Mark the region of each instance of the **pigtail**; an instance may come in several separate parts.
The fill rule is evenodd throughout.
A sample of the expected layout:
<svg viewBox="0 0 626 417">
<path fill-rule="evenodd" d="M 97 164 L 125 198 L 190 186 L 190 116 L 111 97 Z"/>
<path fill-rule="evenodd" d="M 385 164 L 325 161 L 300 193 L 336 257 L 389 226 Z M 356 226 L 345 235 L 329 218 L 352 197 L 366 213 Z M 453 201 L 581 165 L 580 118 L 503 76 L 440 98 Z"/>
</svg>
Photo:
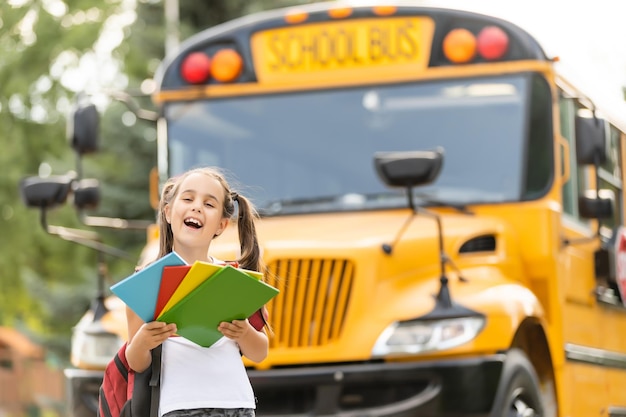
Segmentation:
<svg viewBox="0 0 626 417">
<path fill-rule="evenodd" d="M 239 261 L 239 267 L 250 270 L 253 270 L 265 273 L 263 264 L 261 259 L 257 233 L 256 232 L 255 221 L 258 217 L 258 214 L 249 200 L 235 192 L 230 192 L 231 206 L 234 210 L 234 202 L 238 202 L 238 210 L 237 223 L 241 254 Z M 264 327 L 269 335 L 274 335 L 273 329 L 268 321 L 268 309 L 264 306 L 248 318 L 257 331 Z"/>
<path fill-rule="evenodd" d="M 173 251 L 173 233 L 170 225 L 167 220 L 165 212 L 165 207 L 170 203 L 173 196 L 175 194 L 174 189 L 176 182 L 174 179 L 169 179 L 164 185 L 159 204 L 159 216 L 157 220 L 159 227 L 159 250 L 158 259 Z"/>
<path fill-rule="evenodd" d="M 238 202 L 238 216 L 237 220 L 238 234 L 240 243 L 241 257 L 239 260 L 240 267 L 250 270 L 258 271 L 262 271 L 260 255 L 260 250 L 254 221 L 258 218 L 258 214 L 248 199 L 234 192 L 231 195 L 232 200 Z"/>
</svg>

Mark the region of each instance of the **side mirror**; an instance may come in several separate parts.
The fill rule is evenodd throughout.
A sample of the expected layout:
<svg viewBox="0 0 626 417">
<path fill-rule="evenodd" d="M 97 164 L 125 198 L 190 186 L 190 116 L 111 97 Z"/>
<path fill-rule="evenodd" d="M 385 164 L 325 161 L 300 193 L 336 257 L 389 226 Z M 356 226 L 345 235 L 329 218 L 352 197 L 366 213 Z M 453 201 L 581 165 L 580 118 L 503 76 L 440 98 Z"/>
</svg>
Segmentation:
<svg viewBox="0 0 626 417">
<path fill-rule="evenodd" d="M 74 205 L 78 210 L 87 209 L 94 209 L 100 204 L 100 193 L 99 182 L 95 179 L 83 179 L 79 181 L 73 191 L 73 199 Z"/>
<path fill-rule="evenodd" d="M 374 155 L 374 161 L 376 170 L 381 180 L 387 185 L 393 187 L 411 187 L 428 184 L 434 181 L 439 174 L 443 163 L 443 149 L 439 149 L 432 151 L 416 151 L 394 152 L 379 152 Z"/>
<path fill-rule="evenodd" d="M 581 217 L 589 219 L 608 219 L 613 217 L 613 209 L 615 198 L 614 192 L 609 189 L 601 189 L 596 195 L 596 191 L 592 190 L 586 191 L 584 196 L 579 197 L 578 202 L 578 209 Z"/>
<path fill-rule="evenodd" d="M 575 118 L 576 155 L 578 164 L 583 165 L 592 165 L 605 163 L 607 158 L 605 120 L 596 117 L 588 111 L 579 111 Z"/>
<path fill-rule="evenodd" d="M 95 152 L 98 148 L 99 134 L 99 114 L 94 104 L 88 104 L 77 107 L 72 116 L 68 122 L 68 139 L 72 147 L 77 154 L 82 155 Z"/>
<path fill-rule="evenodd" d="M 23 179 L 20 183 L 20 189 L 23 201 L 28 207 L 35 208 L 53 208 L 56 206 L 64 204 L 71 190 L 73 178 L 66 176 L 58 176 L 54 177 L 43 178 L 39 177 L 30 177 Z"/>
</svg>

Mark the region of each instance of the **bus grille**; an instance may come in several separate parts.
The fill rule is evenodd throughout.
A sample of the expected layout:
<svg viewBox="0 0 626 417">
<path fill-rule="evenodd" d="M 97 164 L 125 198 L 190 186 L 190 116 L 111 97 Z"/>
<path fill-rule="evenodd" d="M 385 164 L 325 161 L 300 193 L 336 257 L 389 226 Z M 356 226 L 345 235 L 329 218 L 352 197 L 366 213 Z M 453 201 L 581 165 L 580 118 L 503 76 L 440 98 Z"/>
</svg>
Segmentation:
<svg viewBox="0 0 626 417">
<path fill-rule="evenodd" d="M 336 259 L 282 259 L 270 263 L 265 278 L 267 283 L 279 289 L 281 293 L 268 303 L 268 308 L 273 335 L 270 339 L 270 347 L 289 348 L 323 346 L 334 341 L 340 337 L 349 304 L 354 274 L 354 267 L 351 261 Z"/>
</svg>

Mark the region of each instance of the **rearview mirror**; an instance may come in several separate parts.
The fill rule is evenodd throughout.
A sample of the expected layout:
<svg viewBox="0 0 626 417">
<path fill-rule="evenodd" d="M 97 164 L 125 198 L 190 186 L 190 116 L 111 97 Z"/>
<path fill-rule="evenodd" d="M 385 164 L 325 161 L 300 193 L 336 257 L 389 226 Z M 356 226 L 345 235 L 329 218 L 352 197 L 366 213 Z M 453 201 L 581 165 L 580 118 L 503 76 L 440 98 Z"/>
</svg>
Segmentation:
<svg viewBox="0 0 626 417">
<path fill-rule="evenodd" d="M 615 199 L 615 196 L 613 191 L 609 189 L 602 189 L 597 193 L 593 190 L 586 191 L 584 196 L 579 197 L 578 204 L 579 213 L 582 218 L 593 219 L 607 219 L 613 217 L 613 207 Z"/>
<path fill-rule="evenodd" d="M 99 128 L 99 114 L 94 104 L 88 104 L 77 107 L 72 116 L 68 122 L 68 139 L 73 149 L 80 155 L 91 153 L 95 152 L 98 148 Z"/>
<path fill-rule="evenodd" d="M 20 183 L 20 190 L 24 202 L 28 207 L 35 208 L 52 208 L 58 205 L 64 204 L 71 190 L 71 186 L 73 178 L 66 176 L 57 176 L 48 178 L 34 177 L 30 177 L 23 179 Z"/>
<path fill-rule="evenodd" d="M 581 111 L 576 114 L 575 121 L 576 153 L 578 164 L 584 165 L 604 164 L 607 158 L 605 120 L 594 116 L 590 111 Z"/>
<path fill-rule="evenodd" d="M 411 187 L 428 184 L 434 181 L 440 172 L 443 162 L 443 149 L 440 148 L 433 151 L 414 151 L 392 152 L 379 152 L 375 153 L 374 158 L 375 167 L 378 174 L 382 181 L 387 185 L 393 187 Z"/>
<path fill-rule="evenodd" d="M 95 179 L 81 179 L 77 184 L 73 191 L 73 197 L 74 205 L 78 210 L 87 209 L 94 209 L 100 204 L 100 193 L 99 182 Z"/>
</svg>

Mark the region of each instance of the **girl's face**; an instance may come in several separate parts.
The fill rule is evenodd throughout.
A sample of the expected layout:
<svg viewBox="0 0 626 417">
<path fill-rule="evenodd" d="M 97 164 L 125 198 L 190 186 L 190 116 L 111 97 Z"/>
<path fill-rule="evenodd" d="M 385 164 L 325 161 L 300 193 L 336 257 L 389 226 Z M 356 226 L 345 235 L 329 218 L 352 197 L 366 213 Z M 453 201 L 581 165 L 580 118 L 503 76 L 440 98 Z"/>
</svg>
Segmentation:
<svg viewBox="0 0 626 417">
<path fill-rule="evenodd" d="M 186 177 L 180 185 L 178 193 L 165 208 L 165 216 L 172 229 L 174 250 L 187 252 L 197 250 L 208 250 L 211 240 L 225 229 L 229 220 L 222 217 L 224 200 L 224 189 L 217 179 L 201 173 L 195 173 Z"/>
</svg>

